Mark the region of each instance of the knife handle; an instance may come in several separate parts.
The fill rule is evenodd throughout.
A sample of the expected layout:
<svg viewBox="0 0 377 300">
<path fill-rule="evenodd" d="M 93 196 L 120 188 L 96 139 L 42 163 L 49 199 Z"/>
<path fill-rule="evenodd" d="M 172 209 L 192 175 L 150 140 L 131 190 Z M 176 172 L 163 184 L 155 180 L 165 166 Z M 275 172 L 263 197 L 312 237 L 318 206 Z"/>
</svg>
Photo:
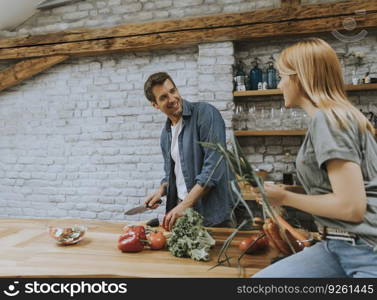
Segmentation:
<svg viewBox="0 0 377 300">
<path fill-rule="evenodd" d="M 156 204 L 161 204 L 162 203 L 162 199 L 159 199 L 159 200 L 154 203 Z M 149 207 L 149 202 L 148 202 L 146 207 L 148 207 L 149 209 L 150 205 Z"/>
</svg>

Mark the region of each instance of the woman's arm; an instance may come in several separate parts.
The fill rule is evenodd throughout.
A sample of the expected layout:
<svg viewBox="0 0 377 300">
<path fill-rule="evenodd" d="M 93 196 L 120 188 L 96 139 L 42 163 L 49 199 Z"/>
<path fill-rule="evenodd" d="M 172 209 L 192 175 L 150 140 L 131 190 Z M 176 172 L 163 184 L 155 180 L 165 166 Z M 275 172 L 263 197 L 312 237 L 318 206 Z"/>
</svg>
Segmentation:
<svg viewBox="0 0 377 300">
<path fill-rule="evenodd" d="M 293 193 L 273 185 L 265 185 L 267 196 L 274 205 L 281 205 L 290 206 L 304 211 L 314 215 L 330 218 L 353 222 L 361 222 L 364 217 L 367 202 L 363 179 L 360 167 L 358 164 L 340 159 L 332 159 L 326 162 L 327 170 L 333 193 L 321 195 L 305 195 Z"/>
</svg>

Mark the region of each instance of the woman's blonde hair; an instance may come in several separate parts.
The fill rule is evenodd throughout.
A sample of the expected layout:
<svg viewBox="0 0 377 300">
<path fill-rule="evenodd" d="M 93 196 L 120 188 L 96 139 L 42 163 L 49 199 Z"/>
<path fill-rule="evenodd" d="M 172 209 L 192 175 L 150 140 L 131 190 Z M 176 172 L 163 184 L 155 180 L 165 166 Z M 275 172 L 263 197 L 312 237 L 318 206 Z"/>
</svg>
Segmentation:
<svg viewBox="0 0 377 300">
<path fill-rule="evenodd" d="M 277 65 L 280 73 L 291 75 L 290 79 L 294 81 L 301 90 L 305 93 L 307 97 L 314 105 L 325 113 L 332 125 L 336 124 L 341 128 L 345 128 L 349 127 L 349 121 L 353 120 L 357 122 L 358 126 L 363 133 L 367 130 L 374 134 L 374 128 L 365 116 L 355 107 L 351 103 L 348 99 L 345 92 L 343 76 L 340 63 L 335 52 L 328 43 L 318 38 L 310 38 L 299 42 L 285 49 L 281 54 L 278 60 Z"/>
</svg>

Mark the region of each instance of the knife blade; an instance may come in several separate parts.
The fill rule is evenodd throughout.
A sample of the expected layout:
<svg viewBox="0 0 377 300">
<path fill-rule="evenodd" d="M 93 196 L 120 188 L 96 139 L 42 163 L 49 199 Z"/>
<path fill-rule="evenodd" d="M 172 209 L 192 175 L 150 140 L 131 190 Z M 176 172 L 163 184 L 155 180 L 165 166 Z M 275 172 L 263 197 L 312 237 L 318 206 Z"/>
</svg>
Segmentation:
<svg viewBox="0 0 377 300">
<path fill-rule="evenodd" d="M 142 213 L 150 209 L 150 207 L 149 206 L 144 204 L 133 208 L 129 210 L 124 213 L 126 215 L 133 215 Z M 160 199 L 155 203 L 157 204 L 161 204 L 162 202 L 162 200 Z"/>
</svg>

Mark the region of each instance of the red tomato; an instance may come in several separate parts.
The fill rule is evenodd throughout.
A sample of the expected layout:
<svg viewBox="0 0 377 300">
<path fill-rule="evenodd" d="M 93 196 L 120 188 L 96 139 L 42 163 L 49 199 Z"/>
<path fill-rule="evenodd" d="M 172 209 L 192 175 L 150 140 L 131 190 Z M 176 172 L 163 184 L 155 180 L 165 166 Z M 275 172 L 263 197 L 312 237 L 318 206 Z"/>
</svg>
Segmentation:
<svg viewBox="0 0 377 300">
<path fill-rule="evenodd" d="M 166 238 L 161 231 L 156 233 L 153 232 L 148 235 L 148 239 L 150 243 L 150 248 L 156 250 L 164 248 L 166 243 Z"/>
<path fill-rule="evenodd" d="M 256 252 L 261 252 L 267 249 L 268 245 L 268 239 L 265 235 L 265 237 L 263 237 L 256 242 L 254 244 L 252 247 L 248 249 L 246 253 L 249 254 L 258 253 Z M 239 246 L 239 248 L 242 252 L 246 250 L 256 239 L 256 237 L 251 237 L 253 238 L 249 238 L 242 240 Z"/>
</svg>

